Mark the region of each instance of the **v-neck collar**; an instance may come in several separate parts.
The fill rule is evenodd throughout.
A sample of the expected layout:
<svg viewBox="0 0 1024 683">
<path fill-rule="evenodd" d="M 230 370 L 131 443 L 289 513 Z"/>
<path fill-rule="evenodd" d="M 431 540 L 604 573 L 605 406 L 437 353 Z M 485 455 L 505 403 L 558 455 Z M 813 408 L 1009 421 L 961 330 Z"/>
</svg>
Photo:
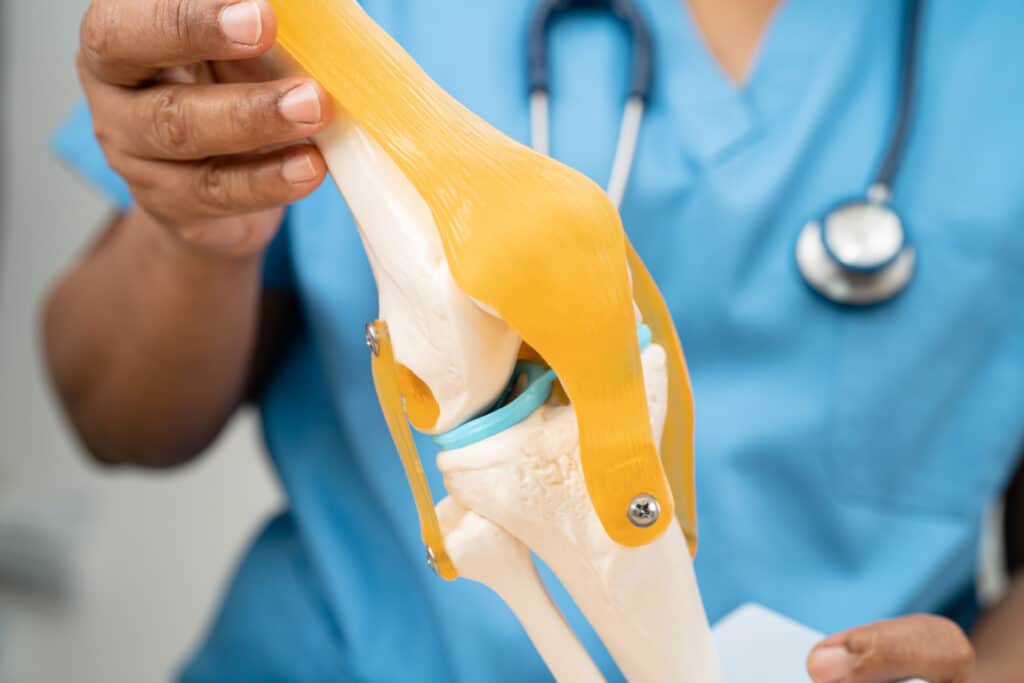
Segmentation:
<svg viewBox="0 0 1024 683">
<path fill-rule="evenodd" d="M 752 69 L 746 88 L 746 98 L 763 118 L 773 118 L 786 114 L 800 98 L 824 63 L 823 55 L 831 46 L 860 40 L 871 12 L 883 10 L 886 6 L 867 2 L 821 2 L 817 0 L 784 0 L 767 31 Z"/>
<path fill-rule="evenodd" d="M 724 158 L 738 145 L 752 136 L 766 117 L 772 118 L 797 97 L 808 82 L 816 65 L 815 55 L 837 28 L 863 15 L 866 3 L 822 3 L 818 0 L 784 0 L 767 24 L 744 83 L 738 85 L 725 72 L 710 50 L 685 0 L 640 0 L 648 14 L 656 40 L 655 49 L 673 57 L 656 59 L 657 69 L 654 96 L 664 98 L 684 148 L 703 166 Z"/>
</svg>

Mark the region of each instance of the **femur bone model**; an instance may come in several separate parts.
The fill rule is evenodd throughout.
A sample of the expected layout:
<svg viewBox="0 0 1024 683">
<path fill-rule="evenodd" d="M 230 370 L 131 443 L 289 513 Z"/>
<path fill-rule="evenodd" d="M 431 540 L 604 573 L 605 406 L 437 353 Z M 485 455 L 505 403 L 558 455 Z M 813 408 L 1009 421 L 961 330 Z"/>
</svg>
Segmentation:
<svg viewBox="0 0 1024 683">
<path fill-rule="evenodd" d="M 566 586 L 629 680 L 716 683 L 721 676 L 692 568 L 696 539 L 692 462 L 692 405 L 682 349 L 663 299 L 624 234 L 617 211 L 600 188 L 580 174 L 507 138 L 448 96 L 353 0 L 271 0 L 278 19 L 279 66 L 314 76 L 336 100 L 337 118 L 316 140 L 355 218 L 378 286 L 381 319 L 369 327 L 375 383 L 389 427 L 409 476 L 431 562 L 444 578 L 466 577 L 488 585 L 510 605 L 558 681 L 596 681 L 602 678 L 540 582 L 528 550 L 538 553 Z M 435 510 L 408 428 L 435 434 L 443 450 L 438 459 L 450 495 Z"/>
</svg>

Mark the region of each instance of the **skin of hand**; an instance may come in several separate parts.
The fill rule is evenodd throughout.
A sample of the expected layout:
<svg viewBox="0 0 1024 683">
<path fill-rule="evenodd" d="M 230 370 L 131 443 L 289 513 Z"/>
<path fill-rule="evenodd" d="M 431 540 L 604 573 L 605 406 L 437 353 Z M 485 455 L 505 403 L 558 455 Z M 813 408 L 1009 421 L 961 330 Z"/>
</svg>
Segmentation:
<svg viewBox="0 0 1024 683">
<path fill-rule="evenodd" d="M 313 80 L 299 78 L 268 80 L 269 70 L 258 60 L 275 42 L 276 20 L 266 0 L 94 0 L 82 21 L 78 71 L 93 116 L 95 133 L 112 168 L 127 182 L 139 208 L 171 234 L 188 244 L 216 254 L 244 257 L 261 252 L 280 225 L 283 206 L 309 195 L 327 174 L 324 159 L 308 139 L 329 122 L 332 101 Z"/>
<path fill-rule="evenodd" d="M 266 0 L 94 0 L 82 21 L 78 71 L 92 112 L 95 133 L 112 168 L 127 181 L 136 206 L 117 218 L 57 283 L 48 296 L 42 321 L 46 358 L 53 383 L 70 422 L 86 449 L 101 463 L 164 467 L 178 465 L 198 455 L 211 443 L 259 379 L 260 368 L 269 368 L 295 318 L 294 296 L 261 290 L 262 254 L 282 222 L 283 206 L 309 195 L 327 174 L 323 157 L 307 140 L 330 122 L 332 100 L 308 78 L 271 79 L 260 57 L 274 44 L 277 22 Z"/>
<path fill-rule="evenodd" d="M 1007 591 L 1000 601 L 985 612 L 972 629 L 970 642 L 959 627 L 948 620 L 932 616 L 913 616 L 881 622 L 835 635 L 820 643 L 812 652 L 808 660 L 808 669 L 816 683 L 887 683 L 915 676 L 931 683 L 1018 683 L 1024 680 L 1024 650 L 1021 637 L 1024 632 L 1024 459 L 1006 492 L 1004 526 L 1007 565 L 1012 577 Z"/>
<path fill-rule="evenodd" d="M 856 628 L 833 635 L 818 644 L 808 657 L 807 669 L 815 683 L 890 683 L 918 677 L 929 683 L 973 683 L 974 651 L 970 641 L 958 625 L 947 619 L 930 615 L 912 615 Z"/>
</svg>

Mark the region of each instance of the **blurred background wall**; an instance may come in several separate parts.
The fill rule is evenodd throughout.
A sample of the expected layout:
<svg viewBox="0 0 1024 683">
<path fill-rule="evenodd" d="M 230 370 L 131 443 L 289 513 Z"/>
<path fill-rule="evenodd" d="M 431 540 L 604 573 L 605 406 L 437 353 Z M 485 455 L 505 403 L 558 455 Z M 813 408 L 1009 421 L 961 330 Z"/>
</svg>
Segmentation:
<svg viewBox="0 0 1024 683">
<path fill-rule="evenodd" d="M 79 20 L 88 0 L 0 0 L 2 161 L 0 244 L 0 534 L 8 544 L 0 548 L 0 567 L 19 553 L 28 560 L 44 590 L 29 591 L 18 577 L 0 575 L 0 683 L 137 683 L 168 680 L 179 662 L 199 638 L 244 544 L 269 512 L 281 503 L 267 471 L 252 416 L 241 416 L 213 450 L 197 465 L 169 474 L 152 475 L 92 468 L 63 426 L 43 376 L 37 333 L 38 306 L 48 284 L 88 241 L 109 211 L 104 201 L 62 168 L 48 152 L 48 135 L 80 98 L 73 65 Z"/>
</svg>

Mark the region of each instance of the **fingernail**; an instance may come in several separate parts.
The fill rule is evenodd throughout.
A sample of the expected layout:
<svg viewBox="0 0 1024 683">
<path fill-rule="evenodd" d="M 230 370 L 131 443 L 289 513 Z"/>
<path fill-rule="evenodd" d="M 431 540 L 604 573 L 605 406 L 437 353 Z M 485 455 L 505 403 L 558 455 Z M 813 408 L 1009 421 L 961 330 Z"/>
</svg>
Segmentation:
<svg viewBox="0 0 1024 683">
<path fill-rule="evenodd" d="M 282 167 L 282 175 L 289 183 L 298 184 L 310 181 L 316 177 L 316 171 L 308 154 L 297 154 L 286 159 Z"/>
<path fill-rule="evenodd" d="M 281 98 L 279 105 L 283 116 L 294 123 L 305 124 L 315 124 L 320 122 L 322 115 L 318 89 L 310 82 L 292 89 Z"/>
<path fill-rule="evenodd" d="M 808 659 L 808 671 L 817 683 L 839 683 L 852 674 L 855 662 L 854 657 L 845 647 L 831 646 L 833 647 L 824 647 L 814 651 Z"/>
<path fill-rule="evenodd" d="M 262 18 L 260 9 L 256 3 L 251 1 L 245 1 L 228 6 L 221 11 L 219 21 L 222 31 L 228 39 L 236 43 L 252 46 L 258 43 L 263 33 Z"/>
</svg>

